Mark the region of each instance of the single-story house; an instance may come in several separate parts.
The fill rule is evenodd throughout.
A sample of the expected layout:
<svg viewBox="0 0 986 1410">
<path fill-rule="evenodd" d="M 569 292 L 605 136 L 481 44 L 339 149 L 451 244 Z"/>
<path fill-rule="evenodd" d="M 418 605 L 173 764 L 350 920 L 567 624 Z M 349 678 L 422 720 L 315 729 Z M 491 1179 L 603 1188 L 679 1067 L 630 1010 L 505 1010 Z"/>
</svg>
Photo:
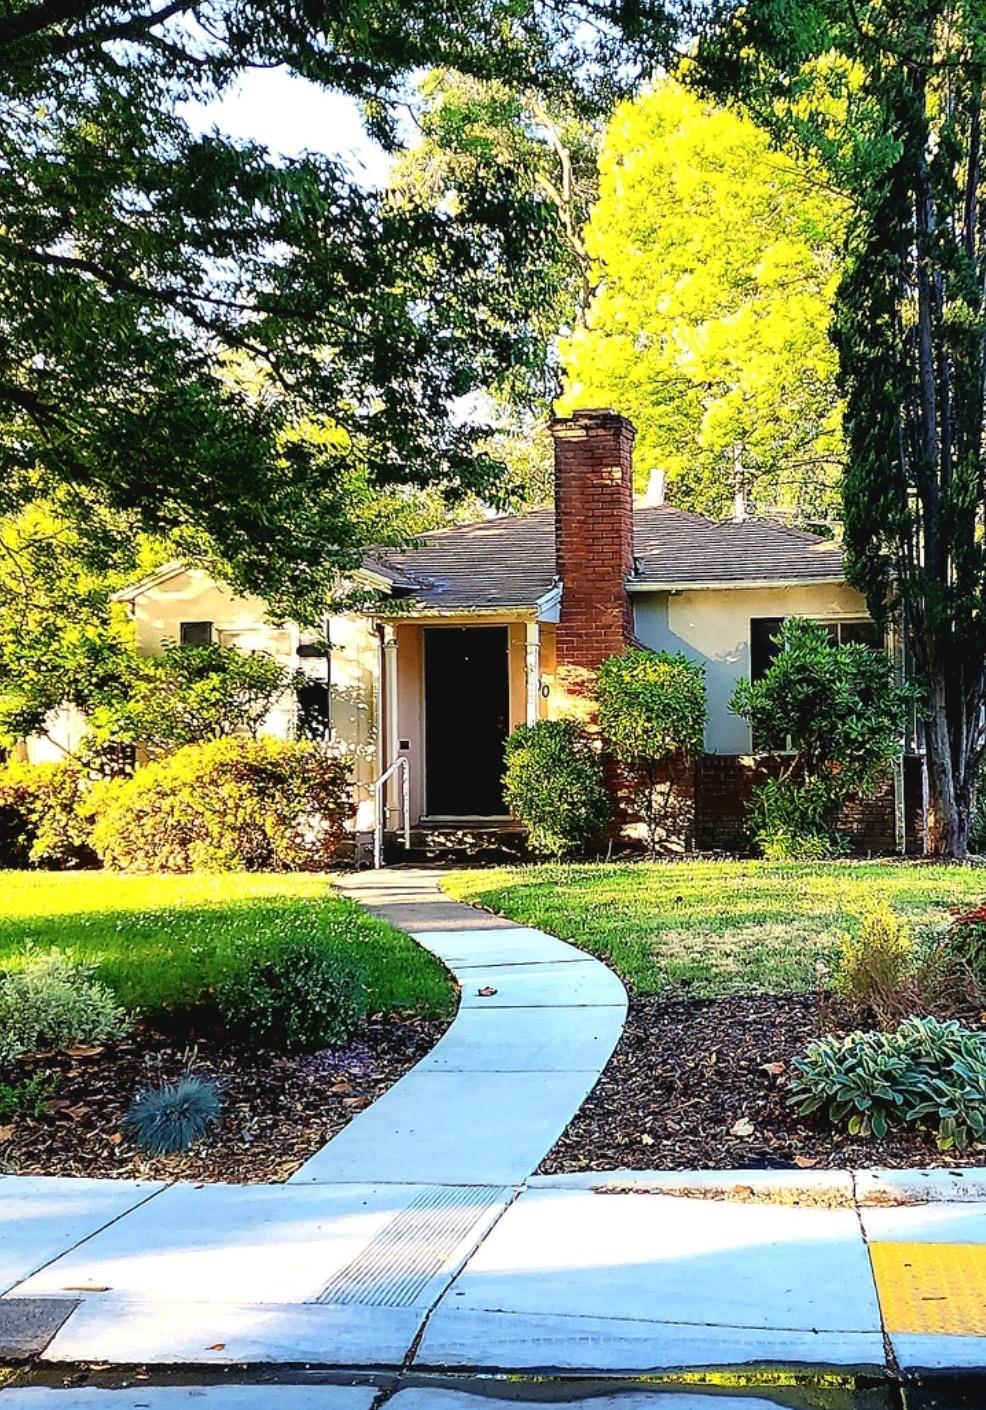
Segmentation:
<svg viewBox="0 0 986 1410">
<path fill-rule="evenodd" d="M 634 502 L 632 467 L 633 427 L 612 410 L 585 410 L 554 421 L 555 507 L 442 529 L 403 551 L 381 550 L 366 562 L 362 577 L 381 592 L 379 611 L 326 618 L 327 654 L 316 645 L 320 634 L 267 624 L 262 602 L 236 596 L 199 569 L 171 563 L 119 594 L 134 618 L 139 649 L 152 652 L 165 641 L 220 642 L 268 652 L 308 675 L 308 688 L 282 705 L 267 723 L 272 732 L 291 733 L 300 712 L 325 719 L 330 738 L 352 757 L 359 794 L 358 831 L 370 831 L 374 821 L 374 784 L 398 758 L 404 760 L 384 788 L 388 831 L 401 823 L 401 771 L 407 773 L 411 825 L 420 829 L 507 828 L 501 781 L 504 740 L 517 724 L 585 707 L 585 688 L 599 662 L 631 642 L 681 652 L 705 666 L 709 709 L 705 758 L 677 784 L 689 797 L 686 845 L 727 848 L 740 842 L 744 805 L 757 770 L 748 724 L 728 708 L 736 681 L 762 671 L 770 660 L 771 636 L 785 616 L 808 615 L 827 623 L 838 640 L 884 645 L 860 595 L 845 582 L 841 550 L 835 543 L 779 523 L 738 514 L 725 523 L 673 508 L 657 490 Z M 863 849 L 920 848 L 920 769 L 907 759 L 879 797 L 859 807 L 846 823 Z"/>
</svg>

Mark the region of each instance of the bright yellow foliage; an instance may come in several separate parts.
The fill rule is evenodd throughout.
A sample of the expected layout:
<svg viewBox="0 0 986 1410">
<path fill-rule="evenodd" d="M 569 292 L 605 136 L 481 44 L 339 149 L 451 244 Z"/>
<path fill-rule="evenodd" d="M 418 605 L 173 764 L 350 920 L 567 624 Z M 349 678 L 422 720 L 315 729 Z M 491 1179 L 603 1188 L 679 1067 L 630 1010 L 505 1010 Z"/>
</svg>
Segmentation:
<svg viewBox="0 0 986 1410">
<path fill-rule="evenodd" d="M 842 450 L 834 352 L 827 336 L 846 212 L 843 204 L 803 162 L 773 148 L 764 132 L 740 115 L 705 104 L 675 80 L 667 79 L 615 111 L 600 156 L 600 193 L 586 235 L 598 282 L 586 329 L 576 330 L 561 346 L 568 381 L 561 409 L 610 405 L 632 418 L 638 429 L 637 466 L 642 482 L 655 467 L 667 471 L 670 499 L 681 506 L 717 513 L 731 507 L 738 473 L 759 513 L 779 507 L 816 519 L 831 500 Z"/>
</svg>

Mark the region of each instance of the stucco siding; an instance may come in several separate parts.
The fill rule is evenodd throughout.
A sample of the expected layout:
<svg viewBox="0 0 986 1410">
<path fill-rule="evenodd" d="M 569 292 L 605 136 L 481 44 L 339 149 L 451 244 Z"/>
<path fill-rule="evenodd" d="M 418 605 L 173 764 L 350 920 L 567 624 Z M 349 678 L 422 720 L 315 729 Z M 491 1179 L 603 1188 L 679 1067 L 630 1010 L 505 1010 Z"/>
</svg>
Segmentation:
<svg viewBox="0 0 986 1410">
<path fill-rule="evenodd" d="M 864 599 L 846 584 L 820 584 L 782 588 L 732 589 L 697 589 L 692 591 L 641 593 L 634 597 L 636 635 L 641 643 L 656 650 L 679 651 L 705 666 L 708 697 L 707 752 L 746 755 L 752 746 L 748 724 L 728 708 L 737 681 L 750 676 L 750 620 L 759 617 L 811 616 L 822 619 L 867 617 Z"/>
</svg>

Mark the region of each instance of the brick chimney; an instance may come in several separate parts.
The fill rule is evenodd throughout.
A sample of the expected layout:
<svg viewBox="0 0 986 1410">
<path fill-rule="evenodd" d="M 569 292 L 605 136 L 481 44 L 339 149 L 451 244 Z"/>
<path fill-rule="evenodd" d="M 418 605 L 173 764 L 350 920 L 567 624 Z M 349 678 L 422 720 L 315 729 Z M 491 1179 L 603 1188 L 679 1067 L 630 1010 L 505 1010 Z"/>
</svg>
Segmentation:
<svg viewBox="0 0 986 1410">
<path fill-rule="evenodd" d="M 556 635 L 559 684 L 568 694 L 582 694 L 596 667 L 609 656 L 620 652 L 632 637 L 632 609 L 624 583 L 633 572 L 633 517 L 632 452 L 635 430 L 629 421 L 611 410 L 583 410 L 551 421 L 550 429 L 554 440 L 556 569 L 563 586 L 561 613 Z"/>
</svg>

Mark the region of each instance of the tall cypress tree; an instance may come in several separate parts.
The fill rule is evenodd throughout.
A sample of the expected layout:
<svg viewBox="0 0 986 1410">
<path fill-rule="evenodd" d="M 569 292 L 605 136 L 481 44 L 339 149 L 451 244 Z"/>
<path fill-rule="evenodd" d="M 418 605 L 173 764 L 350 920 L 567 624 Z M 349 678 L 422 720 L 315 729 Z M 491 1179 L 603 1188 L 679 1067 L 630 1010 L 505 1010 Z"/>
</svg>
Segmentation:
<svg viewBox="0 0 986 1410">
<path fill-rule="evenodd" d="M 791 7 L 782 0 L 754 0 L 741 11 L 719 18 L 702 45 L 697 78 L 718 93 L 736 96 L 764 122 L 813 148 L 854 203 L 834 324 L 846 410 L 847 465 L 842 488 L 849 575 L 879 619 L 899 613 L 915 675 L 924 686 L 931 850 L 939 855 L 964 856 L 986 736 L 986 553 L 984 549 L 984 377 L 986 373 L 986 188 L 983 176 L 982 111 L 986 81 L 986 10 L 979 0 L 818 0 Z"/>
</svg>

